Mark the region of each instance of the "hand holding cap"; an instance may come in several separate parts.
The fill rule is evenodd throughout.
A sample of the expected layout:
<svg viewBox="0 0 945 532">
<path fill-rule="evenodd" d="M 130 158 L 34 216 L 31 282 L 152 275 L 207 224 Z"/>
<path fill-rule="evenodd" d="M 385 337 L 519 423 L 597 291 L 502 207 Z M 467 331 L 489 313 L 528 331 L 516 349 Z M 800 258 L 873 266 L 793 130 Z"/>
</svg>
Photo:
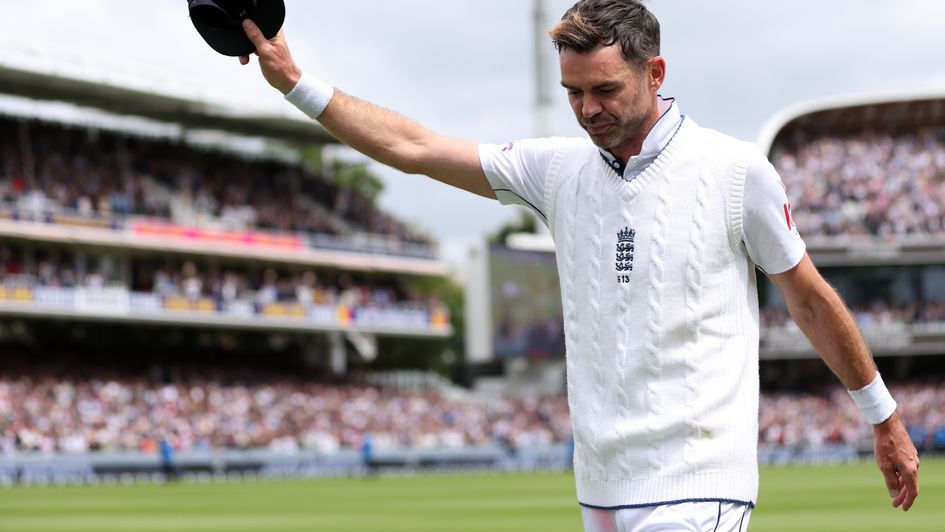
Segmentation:
<svg viewBox="0 0 945 532">
<path fill-rule="evenodd" d="M 285 20 L 285 8 L 283 0 L 188 0 L 190 17 L 196 29 L 204 39 L 215 51 L 228 56 L 246 56 L 255 52 L 256 47 L 246 34 L 242 24 L 244 19 L 252 20 L 266 39 L 272 39 L 277 35 Z"/>
</svg>

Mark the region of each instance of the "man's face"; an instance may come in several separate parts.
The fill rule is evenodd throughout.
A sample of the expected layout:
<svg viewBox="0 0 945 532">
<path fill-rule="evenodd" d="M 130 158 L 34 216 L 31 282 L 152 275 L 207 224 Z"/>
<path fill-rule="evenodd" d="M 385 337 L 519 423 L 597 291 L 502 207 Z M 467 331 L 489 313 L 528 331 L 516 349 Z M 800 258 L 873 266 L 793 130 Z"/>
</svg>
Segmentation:
<svg viewBox="0 0 945 532">
<path fill-rule="evenodd" d="M 567 90 L 570 104 L 581 127 L 586 130 L 594 143 L 602 149 L 613 150 L 642 142 L 644 126 L 654 110 L 656 92 L 648 69 L 637 69 L 624 61 L 619 44 L 599 48 L 583 54 L 566 49 L 560 52 L 561 83 Z"/>
</svg>

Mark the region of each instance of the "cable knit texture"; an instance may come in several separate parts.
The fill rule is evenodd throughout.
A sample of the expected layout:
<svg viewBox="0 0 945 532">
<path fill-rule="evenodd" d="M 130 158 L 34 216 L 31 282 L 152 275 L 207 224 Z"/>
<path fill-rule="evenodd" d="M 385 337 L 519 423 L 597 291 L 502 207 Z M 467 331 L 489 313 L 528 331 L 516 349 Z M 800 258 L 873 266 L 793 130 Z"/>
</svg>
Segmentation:
<svg viewBox="0 0 945 532">
<path fill-rule="evenodd" d="M 687 117 L 674 138 L 644 172 L 628 184 L 606 165 L 591 142 L 571 144 L 557 154 L 546 181 L 545 206 L 556 243 L 565 319 L 569 402 L 575 436 L 575 471 L 579 502 L 589 506 L 610 508 L 697 499 L 721 499 L 754 503 L 757 495 L 758 313 L 753 268 L 741 244 L 741 204 L 749 145 L 700 127 Z M 633 235 L 632 260 L 627 254 L 631 231 Z"/>
<path fill-rule="evenodd" d="M 576 247 L 574 243 L 574 234 L 578 228 L 576 221 L 577 217 L 578 198 L 582 191 L 581 184 L 579 180 L 571 188 L 575 193 L 564 206 L 562 219 L 564 226 L 568 230 L 563 231 L 562 248 L 568 250 L 558 254 L 561 289 L 566 322 L 577 322 L 577 305 L 574 299 L 576 295 L 574 278 L 578 275 L 574 270 Z M 587 423 L 590 419 L 573 420 L 575 424 L 573 429 L 576 449 L 583 450 L 590 445 L 586 438 L 591 432 L 587 426 L 578 426 L 577 423 Z M 577 385 L 577 370 L 576 365 L 579 357 L 567 357 L 566 364 L 568 389 L 574 389 Z M 582 341 L 581 331 L 576 329 L 565 337 L 566 352 L 577 352 L 577 346 Z M 590 475 L 585 466 L 586 461 L 577 459 L 576 451 L 574 465 L 575 473 L 585 477 Z M 581 398 L 578 394 L 568 394 L 569 412 L 583 410 L 577 402 Z"/>
<path fill-rule="evenodd" d="M 685 465 L 691 468 L 696 452 L 696 441 L 703 436 L 703 429 L 696 421 L 696 409 L 700 389 L 707 384 L 698 382 L 698 351 L 697 347 L 700 343 L 700 305 L 702 290 L 705 244 L 706 222 L 708 199 L 707 195 L 710 183 L 710 169 L 703 165 L 697 191 L 690 236 L 686 274 L 686 290 L 685 295 L 688 339 L 684 367 L 684 399 L 686 434 L 685 444 L 682 457 Z"/>
<path fill-rule="evenodd" d="M 593 369 L 591 384 L 592 390 L 589 408 L 591 429 L 589 459 L 594 468 L 596 480 L 607 480 L 607 471 L 601 461 L 602 455 L 599 448 L 601 436 L 601 411 L 604 398 L 604 369 L 605 365 L 601 343 L 602 322 L 605 318 L 601 313 L 602 300 L 601 296 L 602 274 L 602 250 L 604 219 L 602 212 L 603 181 L 597 180 L 589 193 L 590 207 L 588 213 L 590 217 L 589 231 L 583 241 L 590 245 L 590 252 L 586 254 L 588 294 L 584 302 L 585 313 L 589 319 L 588 335 L 589 357 L 589 364 Z"/>
<path fill-rule="evenodd" d="M 659 190 L 651 225 L 651 249 L 649 253 L 649 267 L 646 318 L 647 331 L 645 346 L 646 395 L 647 415 L 646 427 L 649 434 L 655 434 L 659 432 L 664 413 L 663 402 L 663 385 L 661 347 L 663 335 L 662 320 L 665 273 L 666 229 L 668 210 L 668 195 L 671 185 L 669 172 L 664 172 L 662 178 L 651 186 Z M 659 438 L 650 437 L 649 448 L 648 470 L 658 473 L 663 468 L 662 443 Z"/>
</svg>

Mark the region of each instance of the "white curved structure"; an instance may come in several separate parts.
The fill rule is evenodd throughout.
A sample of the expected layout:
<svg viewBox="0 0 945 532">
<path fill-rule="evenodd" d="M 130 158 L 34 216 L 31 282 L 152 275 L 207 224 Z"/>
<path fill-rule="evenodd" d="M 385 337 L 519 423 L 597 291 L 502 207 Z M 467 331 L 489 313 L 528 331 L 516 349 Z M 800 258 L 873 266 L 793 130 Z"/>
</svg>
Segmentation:
<svg viewBox="0 0 945 532">
<path fill-rule="evenodd" d="M 43 101 L 56 101 L 105 110 L 111 113 L 145 118 L 197 130 L 220 130 L 241 135 L 270 138 L 299 143 L 331 144 L 338 143 L 324 128 L 290 110 L 265 107 L 251 100 L 243 100 L 209 92 L 166 75 L 158 75 L 124 62 L 105 62 L 100 58 L 93 58 L 76 51 L 66 53 L 50 50 L 40 45 L 0 39 L 4 52 L 0 57 L 0 93 Z"/>
<path fill-rule="evenodd" d="M 909 107 L 924 101 L 936 108 L 936 116 L 929 116 L 930 119 L 939 118 L 939 125 L 945 125 L 945 88 L 938 90 L 892 91 L 829 96 L 800 102 L 792 105 L 774 114 L 763 126 L 757 141 L 758 146 L 764 154 L 769 154 L 776 138 L 786 127 L 800 119 L 819 113 L 851 111 L 859 109 L 865 114 L 882 112 L 881 108 L 900 106 Z M 878 122 L 886 121 L 888 117 L 876 116 Z M 896 114 L 894 108 L 886 114 Z"/>
</svg>

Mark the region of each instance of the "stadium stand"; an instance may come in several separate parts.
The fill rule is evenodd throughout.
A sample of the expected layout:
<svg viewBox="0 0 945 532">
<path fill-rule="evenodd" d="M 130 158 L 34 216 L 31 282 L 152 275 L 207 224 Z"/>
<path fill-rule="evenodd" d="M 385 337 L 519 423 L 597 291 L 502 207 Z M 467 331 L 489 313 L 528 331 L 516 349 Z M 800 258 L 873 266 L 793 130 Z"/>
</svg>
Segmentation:
<svg viewBox="0 0 945 532">
<path fill-rule="evenodd" d="M 945 381 L 945 344 L 942 339 L 945 310 L 945 182 L 945 98 L 937 95 L 886 95 L 874 97 L 845 97 L 798 104 L 773 117 L 764 129 L 759 144 L 781 174 L 791 200 L 792 217 L 807 242 L 813 260 L 846 301 L 888 380 L 912 439 L 921 452 L 942 452 L 945 445 L 945 409 L 942 392 Z M 766 280 L 762 284 L 762 370 L 763 390 L 759 438 L 762 460 L 775 463 L 863 455 L 871 452 L 870 431 L 843 391 L 824 383 L 834 382 L 813 359 L 816 355 L 785 311 L 782 297 Z"/>
<path fill-rule="evenodd" d="M 798 129 L 774 149 L 772 161 L 781 174 L 788 191 L 795 219 L 803 235 L 872 235 L 888 239 L 907 234 L 936 235 L 945 230 L 945 129 L 925 128 L 919 131 L 898 133 L 867 131 L 846 136 L 828 135 L 808 136 L 802 129 Z"/>
<path fill-rule="evenodd" d="M 242 229 L 258 228 L 285 232 L 348 235 L 358 232 L 389 236 L 404 242 L 429 245 L 431 240 L 385 213 L 349 188 L 341 187 L 295 163 L 247 159 L 234 153 L 221 153 L 163 139 L 146 138 L 90 128 L 81 128 L 6 117 L 0 120 L 0 170 L 0 200 L 7 210 L 46 214 L 75 213 L 83 217 L 124 217 L 135 215 L 167 219 L 179 224 Z"/>
<path fill-rule="evenodd" d="M 872 428 L 862 420 L 862 416 L 842 388 L 836 387 L 831 391 L 819 394 L 789 393 L 762 394 L 759 441 L 762 446 L 775 444 L 782 447 L 817 449 L 829 444 L 844 444 L 849 448 L 858 449 L 872 444 Z M 915 381 L 910 383 L 891 386 L 891 391 L 898 400 L 903 418 L 907 420 L 908 429 L 918 449 L 944 451 L 945 447 L 945 415 L 940 406 L 945 398 L 944 381 L 930 382 Z"/>
<path fill-rule="evenodd" d="M 342 272 L 323 272 L 321 279 L 311 268 L 300 272 L 270 267 L 248 271 L 234 264 L 232 269 L 215 265 L 211 267 L 184 259 L 147 257 L 132 260 L 132 279 L 129 287 L 132 292 L 157 295 L 167 298 L 182 297 L 192 301 L 209 297 L 221 311 L 241 300 L 260 306 L 279 303 L 296 303 L 304 307 L 341 304 L 351 308 L 368 307 L 422 306 L 431 312 L 440 309 L 434 293 L 428 296 L 408 292 L 396 278 L 373 280 Z M 113 272 L 95 267 L 81 269 L 76 259 L 69 250 L 61 250 L 54 255 L 46 255 L 41 251 L 33 250 L 34 260 L 27 260 L 21 247 L 4 245 L 0 241 L 0 285 L 21 287 L 102 288 L 109 285 L 125 286 L 112 276 Z M 117 259 L 101 254 L 98 259 Z"/>
<path fill-rule="evenodd" d="M 550 398 L 496 398 L 484 401 L 468 397 L 449 398 L 437 391 L 413 391 L 354 383 L 321 383 L 273 370 L 243 367 L 234 370 L 190 364 L 175 364 L 171 373 L 154 366 L 144 373 L 121 372 L 112 367 L 70 366 L 61 362 L 35 366 L 27 360 L 8 357 L 0 382 L 0 446 L 7 455 L 18 452 L 67 453 L 140 451 L 153 454 L 160 437 L 168 437 L 179 452 L 231 449 L 265 449 L 284 452 L 336 453 L 342 448 L 358 449 L 365 435 L 370 434 L 377 449 L 454 449 L 495 443 L 521 449 L 568 440 L 569 431 L 566 400 L 561 396 Z"/>
<path fill-rule="evenodd" d="M 367 358 L 375 357 L 378 334 L 420 338 L 445 338 L 451 330 L 448 312 L 431 294 L 418 294 L 411 287 L 415 280 L 446 273 L 430 237 L 387 214 L 359 193 L 300 163 L 299 141 L 307 147 L 331 140 L 324 132 L 304 119 L 257 113 L 251 106 L 207 103 L 150 81 L 129 80 L 130 86 L 116 85 L 115 73 L 59 72 L 52 83 L 47 72 L 20 71 L 23 65 L 0 71 L 14 97 L 0 96 L 0 315 L 46 320 L 68 318 L 215 328 L 318 332 L 331 336 L 331 357 L 338 372 L 344 369 L 347 349 Z M 99 109 L 19 97 L 101 104 Z"/>
<path fill-rule="evenodd" d="M 805 239 L 814 262 L 845 299 L 878 356 L 943 355 L 945 347 L 938 339 L 945 295 L 942 273 L 945 256 L 945 102 L 941 96 L 921 94 L 834 98 L 798 104 L 774 116 L 764 128 L 759 143 L 782 176 L 791 202 L 792 218 Z M 790 336 L 791 325 L 780 296 L 768 282 L 762 284 L 762 319 L 766 326 L 763 348 L 765 358 L 814 355 L 798 335 Z"/>
<path fill-rule="evenodd" d="M 437 390 L 410 390 L 372 385 L 354 378 L 339 382 L 322 382 L 281 370 L 245 364 L 235 368 L 213 366 L 193 360 L 167 364 L 156 358 L 137 372 L 113 360 L 106 366 L 84 363 L 81 358 L 63 356 L 57 361 L 37 364 L 22 356 L 7 356 L 0 378 L 0 447 L 5 455 L 34 452 L 42 453 L 133 452 L 155 454 L 160 437 L 168 438 L 179 452 L 202 452 L 230 449 L 260 449 L 289 454 L 303 452 L 327 455 L 358 448 L 369 434 L 378 450 L 413 449 L 417 450 L 448 449 L 495 445 L 518 451 L 566 442 L 571 434 L 564 395 L 525 398 L 505 397 L 478 398 L 470 395 L 451 397 Z M 811 456 L 826 449 L 855 455 L 871 442 L 871 431 L 845 392 L 834 383 L 820 392 L 781 392 L 763 393 L 760 412 L 759 441 L 764 449 Z M 917 447 L 927 451 L 945 451 L 945 380 L 914 379 L 891 387 Z"/>
<path fill-rule="evenodd" d="M 151 252 L 129 255 L 119 252 L 99 251 L 82 246 L 62 246 L 0 239 L 0 313 L 15 315 L 73 316 L 121 321 L 162 320 L 171 324 L 186 319 L 187 313 L 201 316 L 200 324 L 208 326 L 270 326 L 302 330 L 324 330 L 356 328 L 369 332 L 404 333 L 439 336 L 449 331 L 449 312 L 434 294 L 422 294 L 411 287 L 409 277 L 395 274 L 369 273 L 312 267 L 304 264 L 274 264 L 207 257 L 160 255 Z"/>
<path fill-rule="evenodd" d="M 246 448 L 277 452 L 295 444 L 349 445 L 354 437 L 337 418 L 329 418 L 330 439 L 318 435 L 318 402 L 331 400 L 338 416 L 374 397 L 375 387 L 333 384 L 350 369 L 386 357 L 377 346 L 404 345 L 431 352 L 452 333 L 449 312 L 433 291 L 416 288 L 446 273 L 432 238 L 380 209 L 359 192 L 332 179 L 333 163 L 318 171 L 303 163 L 300 148 L 317 148 L 334 140 L 310 121 L 227 101 L 208 102 L 173 85 L 83 63 L 61 68 L 56 57 L 43 57 L 41 63 L 4 58 L 0 76 L 6 95 L 0 96 L 0 415 L 0 484 L 21 479 L 80 478 L 143 463 L 147 469 L 160 437 L 170 438 L 184 460 L 210 449 L 236 453 L 226 467 L 247 462 Z M 420 400 L 392 391 L 381 397 L 407 402 Z M 221 461 L 202 455 L 194 460 L 210 469 Z M 296 437 L 303 421 L 308 438 Z M 101 461 L 94 471 L 86 457 Z"/>
</svg>

